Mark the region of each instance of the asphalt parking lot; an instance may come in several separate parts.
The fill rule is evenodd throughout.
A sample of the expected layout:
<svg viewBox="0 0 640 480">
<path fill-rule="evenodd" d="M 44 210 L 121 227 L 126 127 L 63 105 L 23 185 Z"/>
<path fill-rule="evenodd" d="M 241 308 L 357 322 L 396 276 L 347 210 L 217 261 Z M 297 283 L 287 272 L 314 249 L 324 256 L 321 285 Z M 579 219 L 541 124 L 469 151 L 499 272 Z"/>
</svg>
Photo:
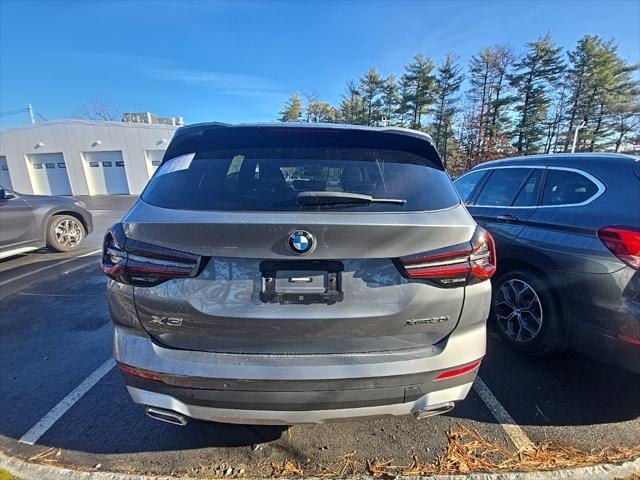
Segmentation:
<svg viewBox="0 0 640 480">
<path fill-rule="evenodd" d="M 226 425 L 193 421 L 183 428 L 151 420 L 130 399 L 118 372 L 111 362 L 111 330 L 105 296 L 106 279 L 98 269 L 98 251 L 105 227 L 117 221 L 132 202 L 133 197 L 104 197 L 85 199 L 93 211 L 96 230 L 79 251 L 72 254 L 53 254 L 41 251 L 0 262 L 0 366 L 0 384 L 2 403 L 0 414 L 0 450 L 27 460 L 54 447 L 58 463 L 82 468 L 158 474 L 212 472 L 223 467 L 243 468 L 247 475 L 269 475 L 271 463 L 291 459 L 303 465 L 339 466 L 341 456 L 354 452 L 359 459 L 385 458 L 408 464 L 415 453 L 424 461 L 433 461 L 446 447 L 446 432 L 462 423 L 489 439 L 511 447 L 523 442 L 552 441 L 588 450 L 609 446 L 633 446 L 640 445 L 640 377 L 570 353 L 551 358 L 527 358 L 510 351 L 493 332 L 489 334 L 488 352 L 480 370 L 481 380 L 466 400 L 446 415 L 417 420 L 411 417 L 324 425 L 299 425 L 292 428 Z"/>
</svg>

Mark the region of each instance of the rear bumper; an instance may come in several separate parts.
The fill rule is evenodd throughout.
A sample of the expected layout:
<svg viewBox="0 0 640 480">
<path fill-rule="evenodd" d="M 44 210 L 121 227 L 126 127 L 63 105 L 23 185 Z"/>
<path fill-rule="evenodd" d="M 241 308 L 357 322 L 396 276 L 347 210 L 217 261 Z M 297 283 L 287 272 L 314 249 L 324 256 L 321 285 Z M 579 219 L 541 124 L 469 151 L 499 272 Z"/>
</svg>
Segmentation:
<svg viewBox="0 0 640 480">
<path fill-rule="evenodd" d="M 472 385 L 477 370 L 443 380 L 436 380 L 438 373 L 478 361 L 485 355 L 486 330 L 484 322 L 464 327 L 460 326 L 445 340 L 432 347 L 410 351 L 339 355 L 252 355 L 222 354 L 168 349 L 154 343 L 146 335 L 119 327 L 114 328 L 114 358 L 120 363 L 156 373 L 163 381 L 156 381 L 124 374 L 132 398 L 137 403 L 174 411 L 193 418 L 231 423 L 271 424 L 318 423 L 354 418 L 404 415 L 432 410 L 438 412 L 442 405 L 464 399 Z"/>
<path fill-rule="evenodd" d="M 128 386 L 128 391 L 135 402 L 141 404 L 173 411 L 194 419 L 226 423 L 280 425 L 285 425 L 303 423 L 321 423 L 336 422 L 354 419 L 378 418 L 413 414 L 428 415 L 441 413 L 449 409 L 448 404 L 464 399 L 472 385 L 472 381 L 464 384 L 436 391 L 423 396 L 414 401 L 385 405 L 362 407 L 318 410 L 284 410 L 223 408 L 189 404 L 169 395 Z"/>
</svg>

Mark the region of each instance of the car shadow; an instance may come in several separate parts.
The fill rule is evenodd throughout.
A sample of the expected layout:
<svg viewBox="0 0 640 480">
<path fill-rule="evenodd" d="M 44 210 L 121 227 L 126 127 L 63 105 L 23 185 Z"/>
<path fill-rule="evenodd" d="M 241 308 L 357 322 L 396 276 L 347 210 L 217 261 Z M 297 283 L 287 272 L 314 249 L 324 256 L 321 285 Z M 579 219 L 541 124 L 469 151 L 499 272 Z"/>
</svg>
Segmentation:
<svg viewBox="0 0 640 480">
<path fill-rule="evenodd" d="M 551 356 L 528 356 L 512 350 L 490 327 L 486 355 L 479 374 L 494 394 L 519 425 L 554 426 L 573 426 L 603 424 L 630 421 L 640 417 L 640 375 L 609 365 L 601 363 L 576 353 L 568 352 Z"/>
</svg>

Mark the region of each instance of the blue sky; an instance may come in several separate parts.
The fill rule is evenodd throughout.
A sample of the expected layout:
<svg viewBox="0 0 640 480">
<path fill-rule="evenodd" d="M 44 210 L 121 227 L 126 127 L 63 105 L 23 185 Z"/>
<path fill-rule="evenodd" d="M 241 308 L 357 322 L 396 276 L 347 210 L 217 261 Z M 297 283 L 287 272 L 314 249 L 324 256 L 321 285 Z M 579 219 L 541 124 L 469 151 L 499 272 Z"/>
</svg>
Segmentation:
<svg viewBox="0 0 640 480">
<path fill-rule="evenodd" d="M 173 2 L 169 1 L 117 2 L 33 2 L 0 0 L 0 112 L 23 108 L 29 101 L 47 120 L 72 116 L 79 106 L 98 98 L 107 100 L 121 111 L 150 111 L 163 115 L 183 115 L 188 123 L 203 121 L 245 122 L 274 120 L 291 91 L 317 91 L 323 100 L 338 103 L 347 79 L 356 78 L 373 65 L 383 74 L 400 73 L 415 54 L 421 52 L 439 62 L 448 50 L 458 53 L 464 62 L 483 47 L 506 43 L 519 50 L 523 44 L 549 32 L 564 49 L 571 49 L 580 37 L 588 33 L 615 39 L 623 56 L 631 62 L 640 62 L 640 1 L 451 1 L 255 2 Z M 0 117 L 0 127 L 5 128 L 27 123 L 27 114 Z"/>
</svg>

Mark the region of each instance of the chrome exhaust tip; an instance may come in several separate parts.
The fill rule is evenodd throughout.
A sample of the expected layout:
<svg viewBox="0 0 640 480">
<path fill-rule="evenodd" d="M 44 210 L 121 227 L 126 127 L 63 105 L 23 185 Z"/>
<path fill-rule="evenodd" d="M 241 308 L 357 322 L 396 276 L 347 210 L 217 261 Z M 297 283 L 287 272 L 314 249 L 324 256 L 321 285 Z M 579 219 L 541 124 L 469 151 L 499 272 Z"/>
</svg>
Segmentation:
<svg viewBox="0 0 640 480">
<path fill-rule="evenodd" d="M 188 421 L 185 416 L 173 411 L 154 407 L 146 407 L 146 414 L 150 417 L 157 420 L 169 423 L 176 425 L 183 426 L 187 425 Z"/>
<path fill-rule="evenodd" d="M 437 415 L 446 413 L 452 410 L 455 406 L 455 402 L 445 402 L 447 403 L 438 404 L 427 407 L 413 412 L 413 416 L 417 419 L 421 419 Z"/>
</svg>

